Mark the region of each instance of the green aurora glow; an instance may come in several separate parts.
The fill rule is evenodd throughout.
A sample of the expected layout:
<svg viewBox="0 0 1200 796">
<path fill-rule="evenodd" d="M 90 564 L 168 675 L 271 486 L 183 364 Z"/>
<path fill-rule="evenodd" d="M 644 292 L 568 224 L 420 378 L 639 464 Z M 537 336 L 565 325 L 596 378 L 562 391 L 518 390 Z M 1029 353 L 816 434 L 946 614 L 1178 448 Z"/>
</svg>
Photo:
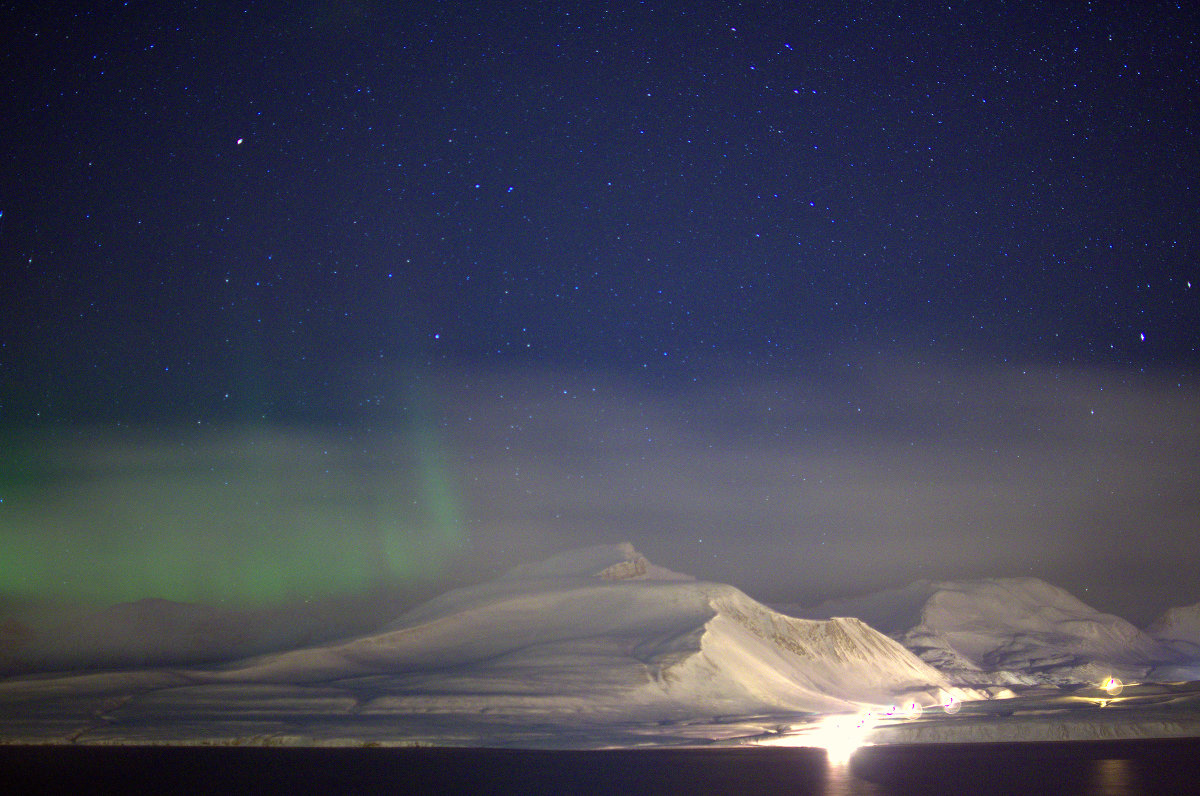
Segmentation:
<svg viewBox="0 0 1200 796">
<path fill-rule="evenodd" d="M 70 443 L 45 439 L 6 444 L 6 461 L 0 472 L 0 596 L 108 603 L 154 597 L 183 601 L 264 604 L 359 590 L 378 584 L 435 578 L 461 539 L 462 520 L 447 453 L 433 429 L 420 428 L 364 442 L 306 431 L 257 429 L 168 436 L 73 433 Z"/>
</svg>

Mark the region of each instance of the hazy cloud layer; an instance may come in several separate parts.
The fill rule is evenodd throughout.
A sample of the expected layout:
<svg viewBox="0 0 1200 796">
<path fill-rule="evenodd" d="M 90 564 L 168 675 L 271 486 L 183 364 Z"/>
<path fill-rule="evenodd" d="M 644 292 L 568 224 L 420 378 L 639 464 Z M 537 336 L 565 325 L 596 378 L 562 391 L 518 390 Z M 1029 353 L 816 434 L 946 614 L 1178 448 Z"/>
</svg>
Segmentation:
<svg viewBox="0 0 1200 796">
<path fill-rule="evenodd" d="M 1200 600 L 1194 576 L 1200 508 L 1200 401 L 1190 380 L 1116 372 L 894 364 L 882 361 L 836 373 L 739 378 L 656 389 L 579 372 L 446 372 L 426 377 L 420 384 L 422 410 L 402 422 L 326 427 L 113 430 L 71 429 L 26 444 L 3 507 L 5 543 L 25 558 L 17 567 L 42 573 L 41 592 L 72 591 L 71 577 L 114 586 L 95 597 L 290 598 L 376 586 L 382 580 L 485 577 L 522 561 L 578 546 L 629 539 L 655 562 L 699 577 L 732 583 L 763 599 L 801 602 L 931 578 L 1029 574 L 1056 582 L 1098 607 L 1144 621 L 1163 607 Z M 5 586 L 29 582 L 9 572 Z"/>
<path fill-rule="evenodd" d="M 1191 570 L 1197 549 L 1200 411 L 1194 388 L 1178 380 L 1099 371 L 1062 372 L 1038 369 L 883 366 L 858 370 L 853 380 L 798 376 L 707 384 L 659 393 L 583 377 L 495 378 L 446 388 L 449 433 L 460 459 L 472 539 L 504 562 L 543 550 L 627 536 L 654 558 L 703 577 L 730 581 L 765 598 L 808 599 L 928 578 L 986 575 L 1035 575 L 1053 580 L 1106 608 L 1141 614 L 1166 602 L 1200 599 Z"/>
</svg>

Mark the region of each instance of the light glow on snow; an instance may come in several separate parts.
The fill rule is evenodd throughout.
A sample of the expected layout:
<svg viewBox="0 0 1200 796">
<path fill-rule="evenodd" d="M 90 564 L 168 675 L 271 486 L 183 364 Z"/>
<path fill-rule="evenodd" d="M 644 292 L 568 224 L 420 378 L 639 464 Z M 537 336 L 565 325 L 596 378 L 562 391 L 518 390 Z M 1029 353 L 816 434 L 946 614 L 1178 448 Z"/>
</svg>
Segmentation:
<svg viewBox="0 0 1200 796">
<path fill-rule="evenodd" d="M 924 709 L 922 705 L 915 700 L 910 700 L 898 705 L 894 704 L 882 711 L 882 716 L 893 719 L 919 719 L 923 714 Z"/>
<path fill-rule="evenodd" d="M 847 763 L 862 745 L 924 742 L 1082 740 L 1148 737 L 1200 737 L 1200 687 L 1162 689 L 1141 682 L 1117 712 L 1098 709 L 1118 700 L 1103 687 L 1116 685 L 1118 668 L 1094 669 L 1084 693 L 1062 692 L 1015 696 L 1009 704 L 988 704 L 986 691 L 958 688 L 902 646 L 856 619 L 802 620 L 777 613 L 731 586 L 691 580 L 649 562 L 628 543 L 579 550 L 516 568 L 498 579 L 447 592 L 364 635 L 195 668 L 117 669 L 0 681 L 0 742 L 240 743 L 310 745 L 358 743 L 557 747 L 645 745 L 649 725 L 663 744 L 710 742 L 822 748 L 828 761 L 828 783 L 849 784 Z M 241 631 L 228 621 L 209 623 L 189 607 L 148 600 L 129 611 L 109 612 L 89 630 L 90 638 L 104 632 L 149 658 L 157 652 L 150 639 L 175 648 L 197 635 L 230 633 L 230 649 Z M 952 713 L 962 700 L 972 700 L 968 715 L 954 720 L 935 714 L 936 704 Z"/>
<path fill-rule="evenodd" d="M 877 723 L 876 715 L 868 711 L 853 715 L 835 715 L 824 719 L 813 737 L 815 745 L 824 749 L 830 764 L 845 764 L 858 748 L 866 744 L 869 735 Z"/>
</svg>

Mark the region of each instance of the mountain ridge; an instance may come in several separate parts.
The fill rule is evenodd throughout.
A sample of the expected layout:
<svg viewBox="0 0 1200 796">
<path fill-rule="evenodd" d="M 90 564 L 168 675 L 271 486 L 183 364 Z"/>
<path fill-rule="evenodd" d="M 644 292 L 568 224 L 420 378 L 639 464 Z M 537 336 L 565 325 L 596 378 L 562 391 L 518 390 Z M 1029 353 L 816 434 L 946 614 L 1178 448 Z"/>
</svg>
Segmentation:
<svg viewBox="0 0 1200 796">
<path fill-rule="evenodd" d="M 209 673 L 195 672 L 191 676 L 210 682 L 298 683 L 420 672 L 428 679 L 445 670 L 521 658 L 529 668 L 528 676 L 555 688 L 530 651 L 549 646 L 559 652 L 573 645 L 611 650 L 627 647 L 630 655 L 605 658 L 602 664 L 624 672 L 615 678 L 636 686 L 625 693 L 634 702 L 672 702 L 702 710 L 705 699 L 721 701 L 725 710 L 841 711 L 909 698 L 930 706 L 951 695 L 958 699 L 974 697 L 949 683 L 939 672 L 858 619 L 807 620 L 781 615 L 731 586 L 697 581 L 649 564 L 629 544 L 586 549 L 518 569 L 496 580 L 446 593 L 401 616 L 378 632 L 328 645 L 261 656 Z"/>
<path fill-rule="evenodd" d="M 980 687 L 1006 685 L 1069 685 L 1098 682 L 1111 675 L 1130 680 L 1143 678 L 1157 667 L 1179 662 L 1181 653 L 1117 616 L 1097 611 L 1063 589 L 1034 577 L 935 581 L 921 580 L 899 589 L 887 590 L 798 610 L 798 615 L 812 617 L 856 612 L 961 685 Z"/>
</svg>

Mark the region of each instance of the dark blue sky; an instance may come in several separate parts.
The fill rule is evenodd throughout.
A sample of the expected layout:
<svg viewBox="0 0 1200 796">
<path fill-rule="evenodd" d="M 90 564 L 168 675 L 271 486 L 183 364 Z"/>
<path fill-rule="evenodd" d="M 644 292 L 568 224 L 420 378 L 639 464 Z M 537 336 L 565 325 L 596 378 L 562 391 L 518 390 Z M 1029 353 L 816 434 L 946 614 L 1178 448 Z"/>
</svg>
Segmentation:
<svg viewBox="0 0 1200 796">
<path fill-rule="evenodd" d="M 302 390 L 319 393 L 378 363 L 466 362 L 519 367 L 532 363 L 690 378 L 719 363 L 784 369 L 904 348 L 912 358 L 961 353 L 1017 361 L 1172 367 L 1195 364 L 1200 314 L 1196 295 L 1200 111 L 1195 14 L 1167 5 L 1053 4 L 1052 11 L 973 2 L 913 10 L 909 4 L 485 4 L 485 10 L 453 4 L 218 4 L 218 8 L 113 2 L 77 14 L 34 7 L 7 12 L 4 55 L 7 130 L 0 243 L 15 308 L 2 328 L 7 400 L 17 414 L 135 413 L 160 400 L 188 404 L 187 413 L 226 413 L 225 394 L 245 396 L 255 372 L 279 409 Z M 54 404 L 73 391 L 84 404 Z"/>
<path fill-rule="evenodd" d="M 1194 601 L 1200 420 L 1196 418 L 1200 325 L 1200 17 L 1185 3 L 865 3 L 148 3 L 5 6 L 0 31 L 5 144 L 0 153 L 0 425 L 7 431 L 53 428 L 74 434 L 61 448 L 27 436 L 0 481 L 8 532 L 21 534 L 76 505 L 105 508 L 112 539 L 129 526 L 191 528 L 192 518 L 225 505 L 224 546 L 236 550 L 241 520 L 228 507 L 320 504 L 370 550 L 404 547 L 372 514 L 428 490 L 434 517 L 462 517 L 462 527 L 438 537 L 482 573 L 572 545 L 630 540 L 662 564 L 785 600 L 953 575 L 1035 574 L 1147 614 L 1168 601 Z M 162 518 L 137 514 L 127 495 L 154 506 L 185 472 L 188 498 Z M 265 471 L 299 491 L 257 500 Z M 264 508 L 254 527 L 292 527 Z M 241 483 L 240 503 L 219 496 Z"/>
</svg>

